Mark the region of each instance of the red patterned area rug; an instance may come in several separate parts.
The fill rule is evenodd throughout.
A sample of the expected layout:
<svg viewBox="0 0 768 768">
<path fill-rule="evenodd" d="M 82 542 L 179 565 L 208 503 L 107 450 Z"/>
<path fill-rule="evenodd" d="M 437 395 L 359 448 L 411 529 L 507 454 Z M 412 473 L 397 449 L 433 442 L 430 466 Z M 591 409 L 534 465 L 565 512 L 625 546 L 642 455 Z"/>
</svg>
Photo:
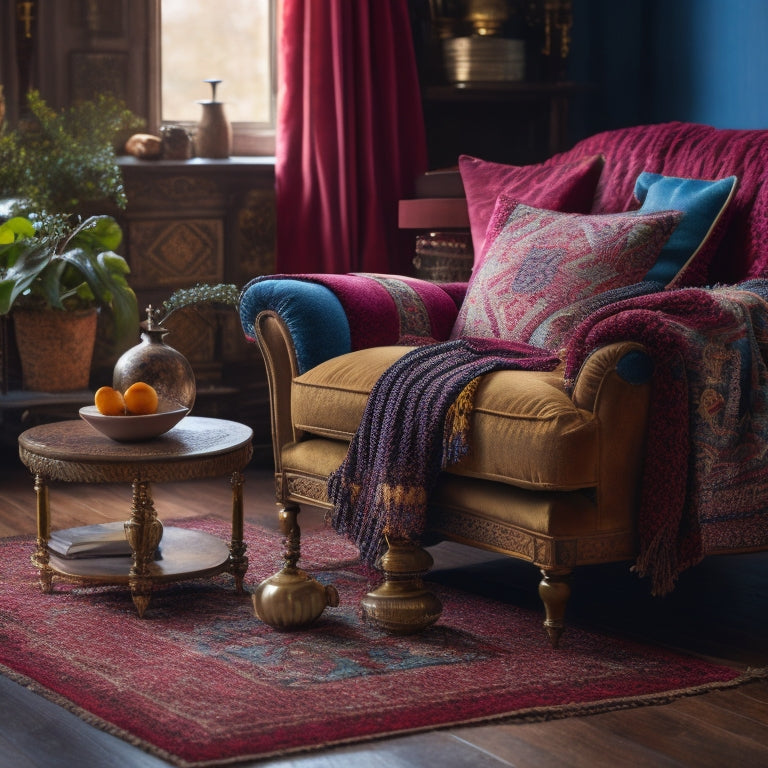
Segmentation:
<svg viewBox="0 0 768 768">
<path fill-rule="evenodd" d="M 550 719 L 668 701 L 676 697 L 734 685 L 765 674 L 765 670 L 746 673 L 663 650 L 570 627 L 559 650 L 548 649 L 539 614 L 437 585 L 445 610 L 438 624 L 418 636 L 388 637 L 360 622 L 358 601 L 370 586 L 366 574 L 355 562 L 355 550 L 329 530 L 304 536 L 302 565 L 324 582 L 333 582 L 341 595 L 341 607 L 327 610 L 311 629 L 290 633 L 275 632 L 254 617 L 249 597 L 235 595 L 229 575 L 157 588 L 143 620 L 138 618 L 127 590 L 113 587 L 83 588 L 58 583 L 53 595 L 41 595 L 30 560 L 31 538 L 0 540 L 0 671 L 79 715 L 87 721 L 179 766 L 212 766 L 398 734 L 505 718 Z M 279 535 L 250 526 L 245 528 L 251 565 L 247 580 L 249 588 L 278 568 L 281 548 Z M 193 526 L 227 538 L 222 522 L 196 520 Z"/>
</svg>

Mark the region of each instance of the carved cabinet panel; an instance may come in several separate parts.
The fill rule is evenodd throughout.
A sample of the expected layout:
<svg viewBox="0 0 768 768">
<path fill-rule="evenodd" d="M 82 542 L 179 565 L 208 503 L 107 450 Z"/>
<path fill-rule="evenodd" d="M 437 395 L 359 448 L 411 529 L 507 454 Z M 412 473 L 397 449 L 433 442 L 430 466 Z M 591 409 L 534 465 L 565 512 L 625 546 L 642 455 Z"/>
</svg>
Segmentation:
<svg viewBox="0 0 768 768">
<path fill-rule="evenodd" d="M 187 285 L 192 277 L 194 282 L 218 283 L 224 281 L 224 228 L 222 219 L 189 218 L 173 220 L 139 220 L 129 224 L 128 236 L 131 246 L 132 285 L 139 291 L 160 287 L 173 289 Z"/>
<path fill-rule="evenodd" d="M 239 288 L 255 276 L 274 272 L 275 228 L 274 171 L 270 158 L 235 158 L 219 161 L 139 161 L 129 157 L 121 160 L 128 199 L 127 209 L 119 214 L 125 237 L 122 251 L 131 268 L 130 281 L 137 294 L 140 308 L 160 306 L 174 290 L 200 283 L 234 283 Z M 185 355 L 195 370 L 198 386 L 195 414 L 230 418 L 248 423 L 255 431 L 255 458 L 271 456 L 267 386 L 260 352 L 245 340 L 236 311 L 198 308 L 175 313 L 167 324 L 170 331 L 166 341 Z"/>
</svg>

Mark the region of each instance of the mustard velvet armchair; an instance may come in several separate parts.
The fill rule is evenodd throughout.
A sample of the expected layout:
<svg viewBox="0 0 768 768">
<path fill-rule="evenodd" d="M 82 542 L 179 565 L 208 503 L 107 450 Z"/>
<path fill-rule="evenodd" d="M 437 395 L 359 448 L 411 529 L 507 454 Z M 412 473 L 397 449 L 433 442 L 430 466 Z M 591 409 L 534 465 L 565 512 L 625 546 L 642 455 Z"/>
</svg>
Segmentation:
<svg viewBox="0 0 768 768">
<path fill-rule="evenodd" d="M 431 565 L 428 545 L 448 539 L 527 561 L 541 571 L 539 593 L 544 606 L 544 627 L 554 647 L 563 631 L 573 568 L 619 561 L 636 562 L 641 547 L 643 487 L 650 470 L 649 447 L 675 434 L 675 410 L 654 412 L 666 379 L 673 377 L 680 356 L 665 356 L 657 337 L 619 333 L 603 307 L 603 324 L 573 337 L 572 347 L 561 350 L 561 362 L 552 370 L 496 370 L 482 377 L 474 397 L 469 434 L 470 455 L 442 471 L 428 502 L 427 531 L 420 541 L 391 541 L 379 562 L 383 583 L 364 598 L 363 615 L 388 632 L 417 632 L 437 620 L 442 609 L 423 578 Z M 285 538 L 284 567 L 255 603 L 260 616 L 277 627 L 294 627 L 311 622 L 335 597 L 299 569 L 300 545 L 299 511 L 304 504 L 329 509 L 328 479 L 342 464 L 363 416 L 371 390 L 384 371 L 425 340 L 440 342 L 450 337 L 468 287 L 464 284 L 439 284 L 401 276 L 363 275 L 285 275 L 257 278 L 242 291 L 241 317 L 246 337 L 256 341 L 264 360 L 269 384 L 277 501 Z M 638 207 L 632 191 L 641 172 L 712 179 L 735 174 L 740 180 L 726 219 L 718 223 L 717 244 L 697 282 L 733 284 L 762 275 L 768 259 L 768 167 L 768 131 L 721 131 L 693 124 L 672 123 L 616 130 L 593 136 L 547 163 L 559 164 L 597 155 L 605 159 L 590 213 L 600 214 Z M 768 547 L 768 526 L 759 519 L 750 523 L 748 535 L 724 533 L 721 539 L 679 559 L 682 569 L 709 553 Z M 683 288 L 678 292 L 662 291 L 643 296 L 642 312 L 665 312 L 672 293 L 678 318 L 680 301 L 721 299 L 709 289 Z M 764 286 L 758 282 L 755 314 L 762 309 Z M 755 287 L 736 292 L 738 302 Z"/>
</svg>

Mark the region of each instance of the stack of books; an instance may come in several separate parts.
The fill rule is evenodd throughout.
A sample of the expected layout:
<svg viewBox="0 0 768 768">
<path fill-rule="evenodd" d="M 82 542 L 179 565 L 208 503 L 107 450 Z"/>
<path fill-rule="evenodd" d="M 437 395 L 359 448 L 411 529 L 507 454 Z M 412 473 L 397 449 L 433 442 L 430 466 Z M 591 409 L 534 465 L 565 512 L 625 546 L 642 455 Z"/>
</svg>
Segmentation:
<svg viewBox="0 0 768 768">
<path fill-rule="evenodd" d="M 48 547 L 50 551 L 61 557 L 71 559 L 95 557 L 131 557 L 133 553 L 125 533 L 125 522 L 114 522 L 88 525 L 72 528 L 54 531 L 50 535 L 48 542 Z M 159 558 L 159 547 L 154 557 Z"/>
</svg>

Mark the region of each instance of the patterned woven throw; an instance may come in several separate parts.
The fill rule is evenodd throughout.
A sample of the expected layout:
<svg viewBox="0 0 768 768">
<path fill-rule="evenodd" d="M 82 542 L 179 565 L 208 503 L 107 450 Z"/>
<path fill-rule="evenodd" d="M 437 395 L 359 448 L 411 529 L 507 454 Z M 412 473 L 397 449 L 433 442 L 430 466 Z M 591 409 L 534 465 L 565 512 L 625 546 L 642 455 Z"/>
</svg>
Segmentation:
<svg viewBox="0 0 768 768">
<path fill-rule="evenodd" d="M 639 552 L 634 568 L 641 576 L 649 576 L 654 595 L 671 591 L 679 574 L 711 552 L 768 549 L 768 313 L 768 280 L 755 280 L 735 286 L 706 289 L 691 288 L 626 299 L 601 309 L 581 324 L 572 338 L 566 365 L 566 381 L 570 385 L 589 352 L 612 341 L 640 341 L 654 360 L 652 396 L 638 520 Z"/>
<path fill-rule="evenodd" d="M 328 496 L 335 506 L 330 516 L 333 527 L 353 541 L 359 548 L 363 562 L 373 564 L 379 554 L 384 537 L 417 540 L 425 530 L 427 501 L 442 468 L 460 459 L 469 450 L 466 437 L 474 392 L 479 377 L 494 370 L 509 369 L 552 370 L 560 361 L 548 351 L 524 344 L 485 339 L 460 339 L 419 347 L 406 354 L 383 374 L 372 389 L 365 412 L 343 463 L 328 480 Z"/>
</svg>

